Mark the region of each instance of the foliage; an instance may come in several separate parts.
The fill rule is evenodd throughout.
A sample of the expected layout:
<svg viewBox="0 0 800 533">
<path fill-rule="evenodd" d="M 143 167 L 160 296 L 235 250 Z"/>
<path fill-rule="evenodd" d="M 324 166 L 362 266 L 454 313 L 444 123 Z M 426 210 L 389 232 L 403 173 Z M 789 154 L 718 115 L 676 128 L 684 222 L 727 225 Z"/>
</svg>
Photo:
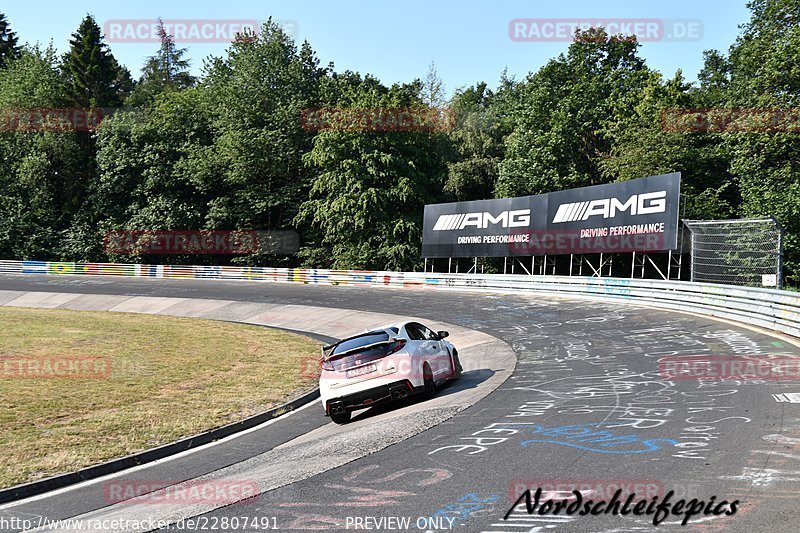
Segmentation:
<svg viewBox="0 0 800 533">
<path fill-rule="evenodd" d="M 0 108 L 6 113 L 12 127 L 0 132 L 0 206 L 0 256 L 16 258 L 56 258 L 58 254 L 58 233 L 70 225 L 69 213 L 72 202 L 70 175 L 78 170 L 78 145 L 75 133 L 17 129 L 13 123 L 14 116 L 25 108 L 56 108 L 63 105 L 67 97 L 66 90 L 59 73 L 56 54 L 53 48 L 23 47 L 19 56 L 11 60 L 0 77 Z"/>
<path fill-rule="evenodd" d="M 602 28 L 593 28 L 583 32 L 578 30 L 567 54 L 552 60 L 536 73 L 529 76 L 518 88 L 519 100 L 512 133 L 506 138 L 506 156 L 500 167 L 500 175 L 496 192 L 497 196 L 517 196 L 604 183 L 610 180 L 601 171 L 599 162 L 611 152 L 613 139 L 605 132 L 611 119 L 629 113 L 639 98 L 651 72 L 637 54 L 637 41 L 610 38 Z"/>
<path fill-rule="evenodd" d="M 20 50 L 18 44 L 18 39 L 15 32 L 12 31 L 4 13 L 0 13 L 0 69 L 5 68 L 9 61 L 17 57 L 18 57 Z"/>
<path fill-rule="evenodd" d="M 189 59 L 184 59 L 187 49 L 177 47 L 173 36 L 167 33 L 164 23 L 159 18 L 157 30 L 161 43 L 159 50 L 155 55 L 148 57 L 142 69 L 141 77 L 127 102 L 128 106 L 142 106 L 152 102 L 158 95 L 169 92 L 181 91 L 194 86 L 196 79 L 189 72 L 190 63 Z"/>
<path fill-rule="evenodd" d="M 320 231 L 318 240 L 304 247 L 302 255 L 308 263 L 336 268 L 411 269 L 419 265 L 423 207 L 441 192 L 445 169 L 440 146 L 446 142 L 446 134 L 435 131 L 399 131 L 331 130 L 320 132 L 314 139 L 313 149 L 305 156 L 305 161 L 316 173 L 309 201 L 302 204 L 297 220 L 301 223 L 309 222 Z M 370 77 L 363 79 L 349 72 L 341 81 L 339 106 L 343 108 L 366 109 L 425 109 L 421 95 L 422 83 L 398 85 L 386 88 Z"/>
<path fill-rule="evenodd" d="M 800 109 L 800 0 L 750 0 L 751 19 L 727 52 L 707 50 L 697 84 L 688 83 L 681 72 L 662 74 L 645 65 L 635 40 L 617 38 L 598 28 L 578 32 L 566 51 L 520 81 L 504 76 L 494 90 L 484 82 L 456 89 L 450 99 L 433 63 L 423 78 L 387 86 L 371 75 L 322 67 L 309 43 L 297 44 L 270 19 L 257 35 L 239 35 L 222 57 L 208 58 L 198 79 L 193 78 L 185 52 L 161 26 L 161 46 L 145 63 L 138 81 L 114 58 L 91 14 L 85 17 L 71 39 L 69 52 L 59 59 L 51 48 L 21 46 L 4 15 L 0 14 L 0 106 L 3 110 L 95 106 L 119 109 L 95 131 L 0 130 L 0 255 L 11 258 L 159 261 L 324 266 L 340 268 L 412 269 L 418 267 L 423 205 L 428 203 L 526 195 L 678 171 L 683 173 L 683 217 L 698 219 L 774 215 L 786 226 L 787 271 L 800 273 L 800 137 L 796 123 L 781 123 L 769 129 L 688 131 L 670 127 L 669 114 L 694 109 L 764 109 L 778 116 L 781 109 Z M 123 229 L 193 229 L 296 230 L 301 234 L 302 251 L 296 256 L 139 257 L 109 255 L 102 249 L 105 231 Z M 361 114 L 404 109 L 423 114 L 444 107 L 445 128 L 427 128 L 310 127 L 306 118 L 320 108 Z"/>
<path fill-rule="evenodd" d="M 71 105 L 79 107 L 119 107 L 130 89 L 130 74 L 124 67 L 120 66 L 103 41 L 101 31 L 92 15 L 86 15 L 70 41 L 70 49 L 63 59 L 63 70 Z"/>
</svg>

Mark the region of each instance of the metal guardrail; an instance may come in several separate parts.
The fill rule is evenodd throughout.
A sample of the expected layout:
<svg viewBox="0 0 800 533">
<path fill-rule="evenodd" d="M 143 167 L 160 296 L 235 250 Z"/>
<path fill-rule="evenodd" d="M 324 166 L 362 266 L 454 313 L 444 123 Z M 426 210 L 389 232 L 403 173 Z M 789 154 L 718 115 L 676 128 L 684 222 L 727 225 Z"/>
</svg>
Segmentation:
<svg viewBox="0 0 800 533">
<path fill-rule="evenodd" d="M 620 301 L 672 310 L 686 311 L 748 324 L 800 337 L 800 295 L 788 291 L 672 281 L 548 276 L 419 273 L 347 270 L 217 266 L 184 266 L 0 260 L 0 272 L 17 274 L 130 276 L 151 278 L 237 280 L 334 285 L 350 285 L 380 287 L 474 290 L 504 293 L 530 293 Z"/>
</svg>

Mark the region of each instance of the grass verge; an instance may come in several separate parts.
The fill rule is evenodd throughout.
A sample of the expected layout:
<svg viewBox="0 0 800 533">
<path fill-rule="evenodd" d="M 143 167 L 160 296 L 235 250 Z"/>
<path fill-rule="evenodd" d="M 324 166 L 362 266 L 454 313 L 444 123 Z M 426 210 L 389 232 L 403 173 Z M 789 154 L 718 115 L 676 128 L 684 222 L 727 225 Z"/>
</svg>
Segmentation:
<svg viewBox="0 0 800 533">
<path fill-rule="evenodd" d="M 66 472 L 163 444 L 253 415 L 316 386 L 316 379 L 303 375 L 303 362 L 319 354 L 319 344 L 309 338 L 277 330 L 208 320 L 119 313 L 18 308 L 0 307 L 0 488 Z M 91 358 L 77 375 L 42 378 L 64 361 L 78 357 Z"/>
</svg>

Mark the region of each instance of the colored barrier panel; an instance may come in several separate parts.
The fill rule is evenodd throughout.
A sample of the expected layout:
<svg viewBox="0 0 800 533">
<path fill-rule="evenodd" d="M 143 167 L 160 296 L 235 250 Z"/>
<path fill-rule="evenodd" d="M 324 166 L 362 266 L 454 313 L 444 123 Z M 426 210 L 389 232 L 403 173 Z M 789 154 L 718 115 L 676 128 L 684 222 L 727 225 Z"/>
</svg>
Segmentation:
<svg viewBox="0 0 800 533">
<path fill-rule="evenodd" d="M 16 274 L 63 275 L 99 275 L 191 279 L 216 279 L 324 285 L 349 285 L 396 288 L 423 288 L 437 290 L 464 290 L 501 293 L 534 293 L 562 297 L 619 300 L 672 310 L 685 311 L 736 321 L 800 337 L 800 294 L 788 291 L 672 281 L 550 276 L 460 274 L 314 269 L 296 269 L 261 267 L 209 266 L 178 266 L 0 260 L 0 272 Z"/>
</svg>

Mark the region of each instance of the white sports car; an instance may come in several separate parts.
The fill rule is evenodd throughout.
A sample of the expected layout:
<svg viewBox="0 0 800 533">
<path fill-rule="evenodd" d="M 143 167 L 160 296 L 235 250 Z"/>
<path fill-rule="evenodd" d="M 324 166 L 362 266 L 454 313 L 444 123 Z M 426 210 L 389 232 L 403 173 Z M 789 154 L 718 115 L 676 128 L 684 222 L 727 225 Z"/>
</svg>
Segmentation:
<svg viewBox="0 0 800 533">
<path fill-rule="evenodd" d="M 321 401 L 326 413 L 335 423 L 342 424 L 349 422 L 353 411 L 370 407 L 381 401 L 402 399 L 417 393 L 432 396 L 440 384 L 460 377 L 462 370 L 455 346 L 444 339 L 450 334 L 445 331 L 434 332 L 418 322 L 403 322 L 384 327 L 376 328 L 322 348 L 322 367 L 320 377 Z"/>
</svg>

